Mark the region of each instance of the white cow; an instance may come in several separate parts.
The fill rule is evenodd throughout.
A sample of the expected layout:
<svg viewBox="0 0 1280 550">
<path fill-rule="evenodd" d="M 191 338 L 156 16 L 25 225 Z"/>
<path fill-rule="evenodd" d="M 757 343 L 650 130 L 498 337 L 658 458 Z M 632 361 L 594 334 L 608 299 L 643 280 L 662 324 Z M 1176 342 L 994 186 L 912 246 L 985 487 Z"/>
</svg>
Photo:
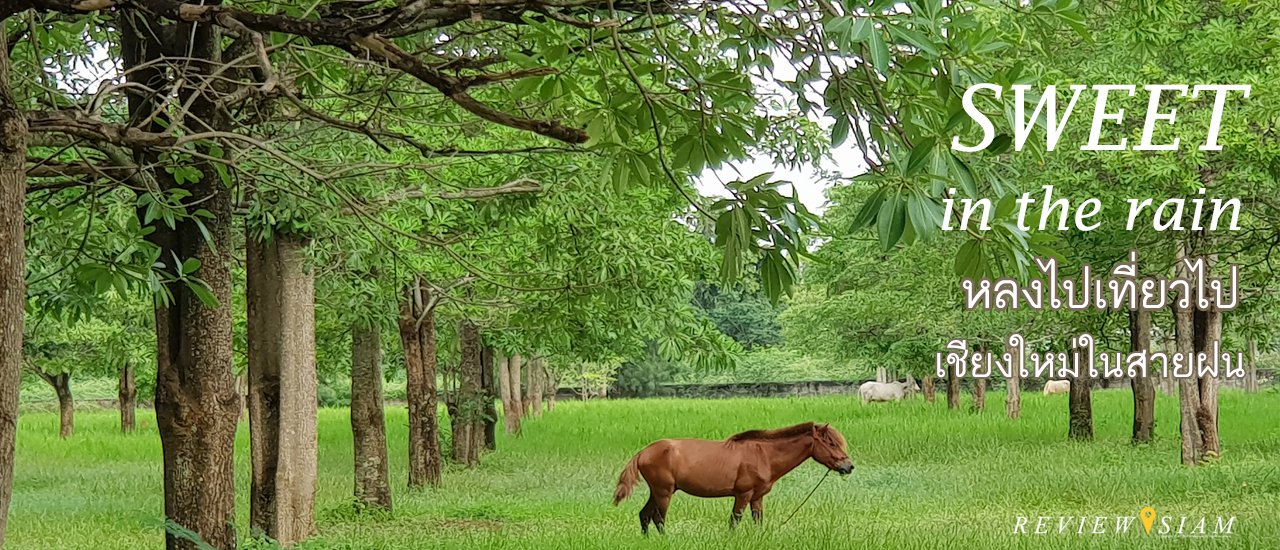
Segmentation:
<svg viewBox="0 0 1280 550">
<path fill-rule="evenodd" d="M 864 404 L 873 401 L 879 402 L 898 401 L 920 389 L 917 384 L 906 382 L 893 382 L 885 383 L 870 381 L 863 384 L 859 387 L 859 394 Z"/>
<path fill-rule="evenodd" d="M 1070 380 L 1051 380 L 1046 382 L 1043 391 L 1043 395 L 1048 395 L 1060 393 L 1067 393 L 1070 389 Z"/>
</svg>

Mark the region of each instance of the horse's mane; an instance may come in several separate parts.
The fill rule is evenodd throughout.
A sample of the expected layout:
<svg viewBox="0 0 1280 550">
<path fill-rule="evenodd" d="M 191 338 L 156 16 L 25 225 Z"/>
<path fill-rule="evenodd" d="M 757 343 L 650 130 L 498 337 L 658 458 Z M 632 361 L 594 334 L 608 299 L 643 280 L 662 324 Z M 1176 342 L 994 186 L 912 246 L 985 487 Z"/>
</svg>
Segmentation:
<svg viewBox="0 0 1280 550">
<path fill-rule="evenodd" d="M 814 422 L 806 422 L 798 425 L 769 430 L 751 430 L 742 432 L 734 435 L 727 439 L 728 442 L 737 442 L 755 440 L 771 440 L 782 439 L 804 435 L 810 433 L 814 426 Z"/>
</svg>

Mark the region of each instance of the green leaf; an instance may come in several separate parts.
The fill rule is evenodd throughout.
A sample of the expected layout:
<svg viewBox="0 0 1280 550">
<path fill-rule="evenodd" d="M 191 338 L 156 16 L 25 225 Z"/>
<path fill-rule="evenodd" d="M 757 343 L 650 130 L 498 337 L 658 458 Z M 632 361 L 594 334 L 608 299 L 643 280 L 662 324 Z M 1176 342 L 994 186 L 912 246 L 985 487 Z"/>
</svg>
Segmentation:
<svg viewBox="0 0 1280 550">
<path fill-rule="evenodd" d="M 913 194 L 907 198 L 907 209 L 909 217 L 910 226 L 921 240 L 930 240 L 940 226 L 940 218 L 935 218 L 931 210 L 930 206 L 935 204 L 932 199 L 921 194 Z"/>
<path fill-rule="evenodd" d="M 936 143 L 936 137 L 931 136 L 918 141 L 913 148 L 907 162 L 905 173 L 906 176 L 910 177 L 918 174 L 921 168 L 926 165 L 932 155 L 933 155 Z"/>
<path fill-rule="evenodd" d="M 982 256 L 981 241 L 974 239 L 968 241 L 962 245 L 957 252 L 955 260 L 955 272 L 958 277 L 965 277 L 974 278 L 973 273 L 975 269 L 982 261 Z"/>
<path fill-rule="evenodd" d="M 878 233 L 883 251 L 887 251 L 891 249 L 901 240 L 904 230 L 906 214 L 905 202 L 901 197 L 895 196 L 884 201 L 881 207 L 877 221 L 878 227 Z"/>
<path fill-rule="evenodd" d="M 976 198 L 978 195 L 978 190 L 976 181 L 968 165 L 961 159 L 953 154 L 950 157 L 956 172 L 956 176 L 960 180 L 963 190 L 968 196 Z"/>
<path fill-rule="evenodd" d="M 874 67 L 883 75 L 889 75 L 888 71 L 890 63 L 890 52 L 881 32 L 877 30 L 871 33 L 869 39 L 869 47 L 871 60 Z"/>
<path fill-rule="evenodd" d="M 219 301 L 206 284 L 202 281 L 198 279 L 187 279 L 187 286 L 200 301 L 204 305 L 209 308 L 215 308 L 219 307 Z"/>
<path fill-rule="evenodd" d="M 880 209 L 885 197 L 886 191 L 886 187 L 880 187 L 873 192 L 863 204 L 858 213 L 850 224 L 849 228 L 849 232 L 855 232 L 867 227 L 876 220 L 876 214 Z"/>
<path fill-rule="evenodd" d="M 926 37 L 918 32 L 900 25 L 887 25 L 889 32 L 898 38 L 905 41 L 919 50 L 934 57 L 940 56 L 940 52 L 935 44 Z"/>
<path fill-rule="evenodd" d="M 869 17 L 858 17 L 855 21 L 852 27 L 851 38 L 854 42 L 863 42 L 869 39 L 874 29 L 874 21 Z"/>
</svg>

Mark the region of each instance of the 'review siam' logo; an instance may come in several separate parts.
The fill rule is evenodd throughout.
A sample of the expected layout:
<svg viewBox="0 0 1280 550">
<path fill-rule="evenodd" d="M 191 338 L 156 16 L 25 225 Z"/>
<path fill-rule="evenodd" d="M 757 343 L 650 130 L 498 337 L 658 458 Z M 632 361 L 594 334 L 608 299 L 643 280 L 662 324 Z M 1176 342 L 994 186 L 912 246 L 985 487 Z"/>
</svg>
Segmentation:
<svg viewBox="0 0 1280 550">
<path fill-rule="evenodd" d="M 1137 519 L 1146 535 L 1173 537 L 1220 537 L 1232 535 L 1236 516 L 1187 516 L 1159 515 L 1154 507 L 1148 506 L 1139 510 L 1137 516 L 1016 516 L 1013 534 L 1034 535 L 1066 534 L 1083 535 L 1124 535 L 1129 533 Z"/>
</svg>

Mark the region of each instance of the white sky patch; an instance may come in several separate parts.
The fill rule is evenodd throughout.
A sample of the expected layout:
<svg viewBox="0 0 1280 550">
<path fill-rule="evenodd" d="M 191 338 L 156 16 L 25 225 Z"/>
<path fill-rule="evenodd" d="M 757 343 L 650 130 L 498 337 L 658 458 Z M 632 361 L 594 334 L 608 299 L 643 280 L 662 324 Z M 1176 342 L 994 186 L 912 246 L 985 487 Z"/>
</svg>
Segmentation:
<svg viewBox="0 0 1280 550">
<path fill-rule="evenodd" d="M 747 179 L 766 172 L 773 172 L 775 180 L 790 181 L 794 193 L 811 212 L 822 213 L 827 207 L 826 191 L 835 183 L 828 176 L 833 174 L 842 179 L 851 178 L 866 171 L 866 165 L 855 145 L 846 144 L 831 151 L 831 159 L 825 159 L 817 166 L 806 166 L 795 169 L 775 165 L 772 158 L 758 158 L 732 163 L 718 169 L 705 171 L 696 181 L 696 187 L 701 194 L 709 196 L 728 196 L 724 183 Z"/>
</svg>

